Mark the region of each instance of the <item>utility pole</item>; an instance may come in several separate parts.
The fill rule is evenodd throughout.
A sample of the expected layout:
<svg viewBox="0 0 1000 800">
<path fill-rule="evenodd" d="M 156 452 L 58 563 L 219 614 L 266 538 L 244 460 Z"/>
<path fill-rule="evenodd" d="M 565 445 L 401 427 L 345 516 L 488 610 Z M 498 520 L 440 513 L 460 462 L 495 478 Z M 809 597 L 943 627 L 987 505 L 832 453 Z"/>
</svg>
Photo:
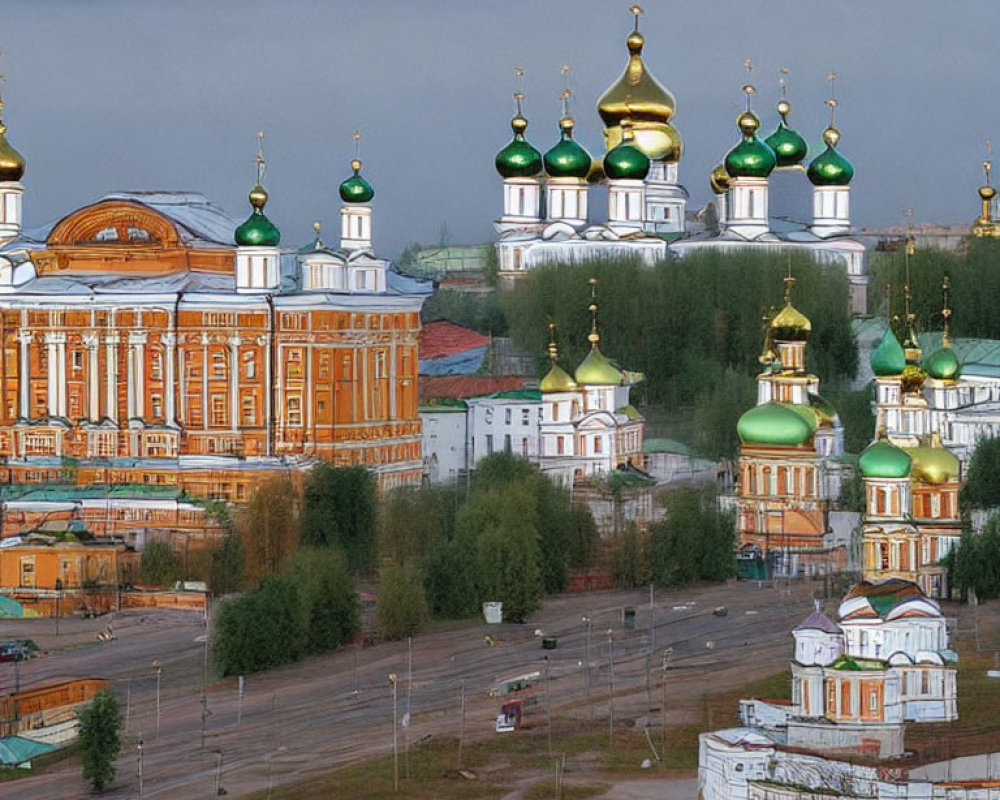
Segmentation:
<svg viewBox="0 0 1000 800">
<path fill-rule="evenodd" d="M 131 678 L 129 678 L 127 683 L 126 704 L 125 723 L 124 732 L 128 735 L 130 722 L 131 708 Z"/>
<path fill-rule="evenodd" d="M 142 734 L 140 731 L 137 743 L 138 784 L 138 800 L 143 800 L 144 796 L 143 777 L 143 741 Z"/>
<path fill-rule="evenodd" d="M 593 722 L 594 714 L 594 708 L 590 701 L 591 687 L 590 658 L 590 650 L 592 621 L 589 616 L 585 616 L 581 619 L 586 625 L 586 638 L 585 661 L 584 667 L 585 673 L 586 701 L 590 711 L 591 722 Z"/>
<path fill-rule="evenodd" d="M 650 644 L 649 649 L 651 655 L 655 649 L 655 623 L 654 619 L 655 615 L 654 604 L 654 584 L 652 581 L 649 586 L 650 598 L 650 623 L 649 628 L 650 632 L 649 639 Z"/>
<path fill-rule="evenodd" d="M 463 678 L 461 682 L 460 720 L 460 732 L 458 758 L 458 769 L 461 769 L 462 761 L 464 739 L 465 719 L 465 682 Z"/>
<path fill-rule="evenodd" d="M 216 782 L 216 796 L 221 796 L 227 794 L 226 790 L 222 786 L 223 751 L 220 749 L 216 751 L 217 757 Z"/>
<path fill-rule="evenodd" d="M 404 753 L 405 775 L 406 780 L 410 779 L 409 762 L 408 735 L 411 718 L 411 698 L 412 676 L 412 636 L 408 636 L 407 641 L 408 652 L 407 655 L 407 685 L 406 708 L 404 719 Z"/>
<path fill-rule="evenodd" d="M 552 719 L 550 693 L 549 689 L 550 683 L 550 663 L 547 654 L 545 657 L 545 697 L 547 717 L 547 727 L 548 749 L 549 756 L 552 757 Z"/>
</svg>

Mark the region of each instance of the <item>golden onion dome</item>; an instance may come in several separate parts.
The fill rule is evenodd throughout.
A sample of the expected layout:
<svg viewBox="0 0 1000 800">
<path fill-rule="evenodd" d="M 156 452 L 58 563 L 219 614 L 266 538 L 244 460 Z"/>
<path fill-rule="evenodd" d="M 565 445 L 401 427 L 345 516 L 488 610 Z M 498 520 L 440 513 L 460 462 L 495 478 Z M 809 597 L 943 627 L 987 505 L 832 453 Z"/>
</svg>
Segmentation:
<svg viewBox="0 0 1000 800">
<path fill-rule="evenodd" d="M 621 371 L 611 364 L 601 352 L 596 342 L 592 344 L 591 350 L 575 371 L 575 380 L 578 385 L 620 385 L 623 377 Z"/>
<path fill-rule="evenodd" d="M 723 164 L 719 164 L 711 171 L 709 180 L 711 188 L 714 194 L 719 195 L 723 194 L 728 190 L 730 183 L 730 177 Z"/>
<path fill-rule="evenodd" d="M 597 110 L 605 125 L 606 149 L 611 150 L 621 142 L 621 122 L 626 119 L 631 122 L 637 146 L 652 160 L 675 162 L 680 159 L 682 147 L 681 135 L 669 122 L 675 114 L 676 104 L 674 96 L 648 71 L 641 55 L 645 39 L 638 30 L 638 19 L 641 9 L 633 7 L 637 25 L 626 40 L 629 57 L 624 73 L 598 99 Z"/>
<path fill-rule="evenodd" d="M 770 327 L 776 341 L 803 341 L 808 339 L 811 332 L 811 321 L 787 301 L 785 307 L 771 320 Z"/>
<path fill-rule="evenodd" d="M 907 450 L 912 460 L 911 478 L 916 482 L 938 485 L 947 482 L 957 482 L 960 478 L 961 467 L 959 459 L 940 444 L 939 440 L 928 445 L 922 445 Z"/>
<path fill-rule="evenodd" d="M 560 365 L 553 361 L 548 372 L 542 379 L 540 383 L 540 390 L 544 393 L 572 391 L 577 388 L 577 383 Z"/>
<path fill-rule="evenodd" d="M 7 128 L 0 119 L 0 181 L 11 182 L 20 181 L 25 171 L 26 163 L 23 157 L 8 141 L 6 136 Z M 0 110 L 4 104 L 0 100 Z"/>
<path fill-rule="evenodd" d="M 987 201 L 992 200 L 996 195 L 996 189 L 990 185 L 987 184 L 980 187 L 978 191 L 980 198 Z"/>
</svg>

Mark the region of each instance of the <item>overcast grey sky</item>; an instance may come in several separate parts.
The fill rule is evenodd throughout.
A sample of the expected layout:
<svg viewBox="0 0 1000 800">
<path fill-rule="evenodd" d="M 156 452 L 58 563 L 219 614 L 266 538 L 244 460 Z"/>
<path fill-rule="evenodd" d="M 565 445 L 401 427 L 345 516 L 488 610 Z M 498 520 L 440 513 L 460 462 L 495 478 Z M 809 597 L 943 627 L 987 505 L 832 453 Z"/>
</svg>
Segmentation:
<svg viewBox="0 0 1000 800">
<path fill-rule="evenodd" d="M 501 204 L 501 185 L 493 167 L 493 154 L 509 140 L 513 65 L 524 66 L 529 138 L 543 152 L 556 140 L 562 63 L 571 64 L 578 137 L 595 155 L 602 144 L 595 100 L 624 68 L 631 17 L 626 0 L 183 0 L 0 0 L 0 41 L 9 139 L 28 159 L 26 213 L 29 228 L 59 217 L 109 191 L 125 189 L 199 190 L 239 219 L 246 215 L 257 129 L 266 130 L 268 214 L 282 229 L 284 245 L 308 241 L 313 220 L 323 219 L 328 242 L 338 238 L 338 182 L 348 174 L 352 129 L 362 129 L 364 172 L 376 188 L 374 234 L 377 250 L 392 256 L 411 240 L 434 244 L 445 221 L 455 244 L 488 241 Z M 737 140 L 734 118 L 742 103 L 743 59 L 755 60 L 756 105 L 766 133 L 774 128 L 778 68 L 790 68 L 791 121 L 815 148 L 826 121 L 827 72 L 837 72 L 842 152 L 856 165 L 851 206 L 855 223 L 874 226 L 898 223 L 909 205 L 918 221 L 967 221 L 977 216 L 985 138 L 1000 139 L 1000 102 L 997 98 L 999 6 L 998 0 L 841 0 L 646 0 L 642 22 L 647 66 L 677 97 L 676 124 L 686 143 L 679 174 L 697 207 L 709 198 L 707 174 Z"/>
</svg>

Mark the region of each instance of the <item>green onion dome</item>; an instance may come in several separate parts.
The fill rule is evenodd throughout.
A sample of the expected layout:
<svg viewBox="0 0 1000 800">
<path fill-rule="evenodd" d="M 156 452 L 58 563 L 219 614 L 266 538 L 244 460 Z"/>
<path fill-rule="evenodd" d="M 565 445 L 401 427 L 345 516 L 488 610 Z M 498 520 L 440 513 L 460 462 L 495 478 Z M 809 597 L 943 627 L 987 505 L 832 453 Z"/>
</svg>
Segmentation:
<svg viewBox="0 0 1000 800">
<path fill-rule="evenodd" d="M 939 441 L 935 444 L 918 446 L 909 450 L 913 465 L 911 476 L 914 481 L 936 485 L 948 482 L 957 482 L 960 478 L 960 461 L 956 456 L 942 446 Z"/>
<path fill-rule="evenodd" d="M 263 210 L 268 198 L 268 194 L 261 185 L 257 184 L 251 190 L 248 197 L 253 210 L 250 216 L 240 225 L 236 229 L 234 235 L 235 243 L 239 246 L 264 246 L 273 247 L 278 245 L 280 240 L 280 233 L 277 227 L 264 215 Z"/>
<path fill-rule="evenodd" d="M 360 174 L 362 163 L 359 159 L 355 159 L 350 163 L 354 174 L 342 182 L 339 187 L 339 193 L 342 200 L 347 203 L 366 203 L 372 200 L 375 193 L 373 188 Z"/>
<path fill-rule="evenodd" d="M 614 180 L 623 179 L 644 180 L 648 174 L 651 164 L 650 158 L 634 144 L 634 139 L 628 126 L 622 125 L 623 133 L 621 142 L 605 154 L 603 161 L 603 167 L 606 178 Z"/>
<path fill-rule="evenodd" d="M 571 178 L 586 179 L 591 170 L 592 160 L 590 153 L 572 138 L 574 123 L 571 117 L 564 117 L 560 120 L 561 140 L 545 153 L 544 158 L 545 170 L 549 177 L 556 178 Z"/>
<path fill-rule="evenodd" d="M 887 327 L 880 342 L 870 354 L 870 364 L 874 375 L 880 377 L 901 375 L 906 367 L 905 353 L 891 327 Z"/>
<path fill-rule="evenodd" d="M 744 111 L 736 120 L 744 139 L 726 155 L 724 162 L 726 170 L 730 177 L 748 177 L 767 178 L 776 166 L 777 158 L 770 146 L 757 138 L 756 134 L 759 128 L 759 120 L 752 112 Z"/>
<path fill-rule="evenodd" d="M 959 376 L 960 364 L 956 354 L 950 346 L 943 346 L 930 355 L 924 362 L 923 367 L 930 377 L 940 380 L 954 380 Z"/>
<path fill-rule="evenodd" d="M 911 467 L 911 457 L 902 449 L 893 444 L 886 439 L 880 439 L 867 447 L 861 454 L 859 458 L 859 467 L 863 478 L 888 478 L 897 479 L 909 476 Z"/>
<path fill-rule="evenodd" d="M 513 139 L 496 155 L 495 160 L 496 169 L 503 178 L 521 178 L 537 176 L 542 170 L 542 157 L 539 151 L 535 148 L 525 139 L 524 134 L 528 126 L 528 120 L 518 112 L 511 120 L 511 125 L 514 135 Z"/>
<path fill-rule="evenodd" d="M 596 343 L 593 343 L 590 351 L 574 372 L 577 385 L 620 385 L 622 381 L 622 373 L 604 357 Z"/>
<path fill-rule="evenodd" d="M 571 391 L 577 389 L 577 383 L 563 368 L 553 361 L 548 372 L 542 379 L 540 383 L 540 391 L 544 393 Z"/>
<path fill-rule="evenodd" d="M 840 132 L 835 128 L 829 127 L 824 131 L 823 138 L 827 146 L 824 151 L 811 161 L 807 170 L 807 177 L 814 186 L 847 186 L 854 176 L 854 167 L 848 160 L 837 151 L 836 146 L 840 138 Z"/>
<path fill-rule="evenodd" d="M 790 104 L 783 98 L 778 104 L 778 109 L 781 119 L 776 130 L 764 140 L 775 151 L 778 167 L 788 167 L 798 164 L 806 157 L 808 150 L 808 145 L 802 136 L 787 124 L 787 115 L 790 111 Z"/>
<path fill-rule="evenodd" d="M 770 402 L 755 407 L 744 413 L 740 418 L 737 425 L 737 432 L 743 444 L 781 446 L 791 447 L 804 445 L 810 442 L 817 426 L 816 416 L 808 407 Z"/>
</svg>

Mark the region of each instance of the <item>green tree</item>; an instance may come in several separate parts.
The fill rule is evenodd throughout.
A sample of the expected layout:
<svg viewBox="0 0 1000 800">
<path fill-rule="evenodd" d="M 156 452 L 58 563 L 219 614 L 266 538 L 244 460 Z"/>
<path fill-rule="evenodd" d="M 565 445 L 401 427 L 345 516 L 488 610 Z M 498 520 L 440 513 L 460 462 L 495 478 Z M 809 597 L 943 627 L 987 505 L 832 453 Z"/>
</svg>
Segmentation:
<svg viewBox="0 0 1000 800">
<path fill-rule="evenodd" d="M 671 588 L 682 587 L 698 581 L 724 581 L 735 574 L 734 546 L 735 542 L 735 522 L 732 515 L 719 511 L 713 491 L 687 487 L 668 492 L 663 499 L 664 517 L 651 526 L 651 557 L 652 579 L 660 586 Z"/>
<path fill-rule="evenodd" d="M 217 615 L 214 642 L 214 650 L 217 667 L 223 675 L 255 673 L 301 659 L 308 650 L 307 609 L 302 602 L 297 579 L 283 576 L 272 576 L 264 579 L 257 589 L 225 602 Z"/>
<path fill-rule="evenodd" d="M 739 454 L 740 443 L 736 428 L 741 415 L 756 403 L 756 383 L 753 378 L 729 366 L 698 395 L 694 412 L 694 450 L 698 455 L 714 460 L 734 464 Z"/>
<path fill-rule="evenodd" d="M 378 588 L 378 596 L 376 612 L 380 630 L 389 639 L 396 640 L 415 635 L 421 630 L 426 623 L 429 615 L 427 600 L 420 575 L 414 565 L 402 566 L 390 564 L 381 570 Z"/>
<path fill-rule="evenodd" d="M 262 483 L 253 494 L 248 505 L 239 511 L 235 519 L 235 528 L 243 544 L 245 577 L 250 585 L 255 585 L 264 578 L 279 574 L 290 556 L 298 547 L 297 493 L 291 481 L 285 477 L 277 477 Z"/>
<path fill-rule="evenodd" d="M 323 462 L 310 470 L 305 483 L 301 524 L 301 540 L 304 545 L 316 547 L 337 546 L 346 556 L 349 569 L 356 575 L 370 575 L 377 561 L 377 483 L 375 477 L 363 467 L 337 467 Z"/>
<path fill-rule="evenodd" d="M 459 490 L 453 486 L 424 486 L 419 488 L 401 487 L 393 490 L 383 497 L 378 510 L 379 532 L 379 555 L 381 560 L 400 565 L 418 561 L 450 539 L 454 528 L 454 518 L 459 500 Z"/>
<path fill-rule="evenodd" d="M 849 453 L 860 454 L 875 438 L 875 418 L 872 412 L 872 386 L 854 392 L 849 391 L 828 393 L 827 398 L 836 411 L 844 428 L 844 437 L 845 451 Z"/>
<path fill-rule="evenodd" d="M 630 521 L 615 538 L 612 545 L 613 578 L 616 586 L 625 589 L 648 585 L 650 578 L 649 551 L 649 536 L 639 529 L 635 523 Z"/>
<path fill-rule="evenodd" d="M 328 652 L 347 643 L 361 628 L 359 600 L 343 555 L 338 550 L 331 548 L 302 548 L 292 557 L 286 571 L 288 578 L 297 581 L 306 620 L 306 652 L 311 653 Z"/>
<path fill-rule="evenodd" d="M 143 550 L 140 561 L 140 580 L 145 584 L 156 586 L 171 586 L 181 576 L 181 567 L 180 562 L 168 543 L 157 539 L 148 540 Z"/>
<path fill-rule="evenodd" d="M 995 515 L 990 517 L 982 532 L 978 534 L 967 532 L 962 535 L 958 548 L 950 553 L 946 558 L 953 587 L 966 597 L 970 591 L 975 593 L 978 600 L 983 602 L 1000 598 L 1000 516 Z"/>
<path fill-rule="evenodd" d="M 89 780 L 95 792 L 101 792 L 112 780 L 115 773 L 114 762 L 121 748 L 121 740 L 120 735 L 121 721 L 118 704 L 109 690 L 102 690 L 97 693 L 92 701 L 78 712 L 79 728 L 78 746 L 81 754 L 83 779 Z"/>
<path fill-rule="evenodd" d="M 568 564 L 571 569 L 583 569 L 592 565 L 597 554 L 600 540 L 599 531 L 589 508 L 582 505 L 573 505 L 570 511 L 570 532 L 568 552 Z"/>
<path fill-rule="evenodd" d="M 218 596 L 224 595 L 237 591 L 242 587 L 245 557 L 245 551 L 243 543 L 239 536 L 234 533 L 226 534 L 222 542 L 212 550 L 209 569 L 209 588 L 213 595 Z"/>
<path fill-rule="evenodd" d="M 1000 438 L 982 438 L 977 444 L 969 463 L 967 478 L 961 493 L 961 505 L 966 508 L 986 509 L 1000 506 Z"/>
</svg>

